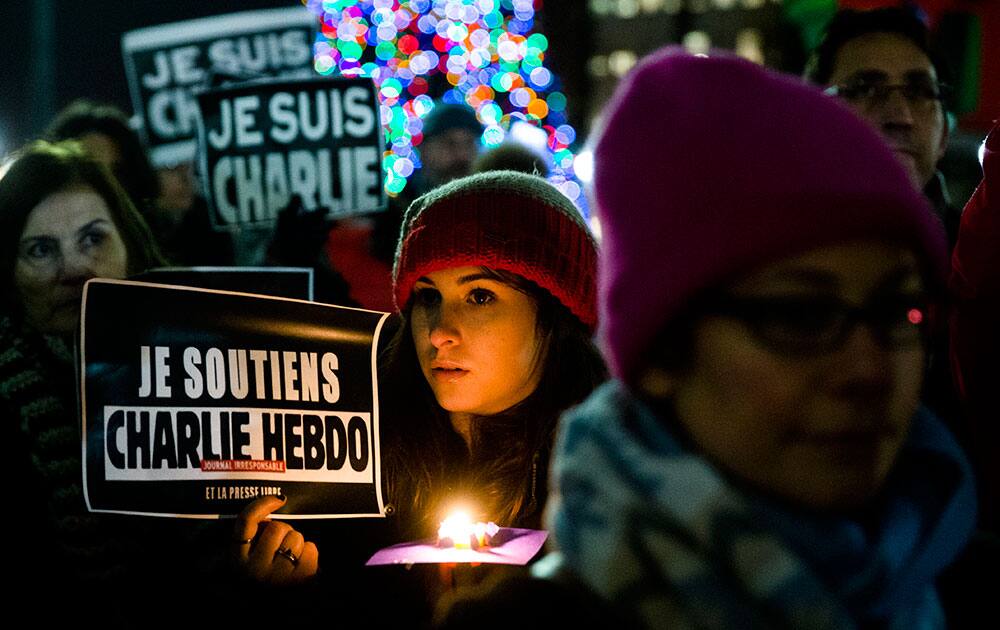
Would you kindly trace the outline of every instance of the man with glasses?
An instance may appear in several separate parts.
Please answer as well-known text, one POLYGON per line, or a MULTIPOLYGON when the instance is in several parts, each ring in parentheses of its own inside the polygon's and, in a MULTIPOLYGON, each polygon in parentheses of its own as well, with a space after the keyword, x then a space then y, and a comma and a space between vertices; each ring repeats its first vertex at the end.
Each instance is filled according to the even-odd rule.
MULTIPOLYGON (((931 47, 928 29, 911 9, 888 8, 868 11, 840 10, 827 26, 822 40, 811 56, 804 76, 834 98, 841 99, 878 130, 890 146, 917 186, 921 188, 945 226, 950 247, 954 250, 958 237, 961 211, 950 203, 944 179, 936 167, 947 147, 949 128, 945 103, 948 93, 946 66, 931 47)), ((973 444, 972 436, 953 377, 949 359, 952 354, 948 328, 938 326, 929 337, 929 356, 922 399, 925 404, 946 421, 967 449, 973 444)))
MULTIPOLYGON (((949 132, 947 67, 930 46, 928 28, 910 9, 890 8, 862 12, 843 10, 835 15, 807 66, 805 77, 848 104, 878 129, 923 191, 944 223, 952 250, 957 242, 962 211, 951 205, 938 163, 946 150, 949 132)), ((970 454, 980 480, 980 528, 992 533, 978 535, 968 550, 939 583, 944 599, 963 604, 950 607, 961 611, 965 621, 982 618, 972 611, 985 598, 977 583, 962 579, 963 574, 996 576, 1000 523, 1000 468, 998 464, 995 381, 991 371, 995 367, 996 277, 994 251, 998 226, 994 208, 987 207, 984 183, 967 207, 962 243, 953 262, 952 281, 960 297, 951 316, 959 336, 949 338, 947 329, 939 329, 930 340, 931 357, 925 379, 923 402, 948 423, 970 454), (949 356, 961 372, 965 401, 961 404, 948 365, 949 356), (951 343, 959 345, 953 353, 951 343)))
POLYGON ((889 8, 862 12, 845 10, 837 13, 827 27, 822 41, 813 53, 806 70, 806 79, 826 88, 827 93, 842 99, 881 132, 918 187, 922 188, 945 225, 952 248, 957 237, 960 212, 951 205, 943 177, 936 167, 947 147, 949 130, 945 104, 949 90, 944 75, 947 69, 931 48, 928 29, 910 9, 889 8))

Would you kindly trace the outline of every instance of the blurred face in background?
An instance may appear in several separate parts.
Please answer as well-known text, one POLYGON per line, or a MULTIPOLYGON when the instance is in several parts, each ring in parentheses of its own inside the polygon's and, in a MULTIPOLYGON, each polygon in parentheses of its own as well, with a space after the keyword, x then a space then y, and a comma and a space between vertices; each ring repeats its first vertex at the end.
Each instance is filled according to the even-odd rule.
POLYGON ((923 188, 930 180, 947 148, 948 132, 936 70, 927 55, 906 37, 893 33, 869 33, 848 41, 837 51, 829 83, 840 87, 839 95, 883 135, 918 187, 923 188))
POLYGON ((667 394, 681 426, 701 452, 735 478, 765 494, 817 510, 848 510, 861 505, 880 490, 905 440, 919 400, 924 363, 921 322, 924 315, 922 282, 913 253, 894 245, 865 241, 817 249, 768 265, 728 288, 712 301, 694 325, 690 366, 672 377, 667 394))
POLYGON ((430 189, 436 187, 471 173, 472 165, 478 154, 479 146, 479 137, 470 130, 463 128, 453 128, 441 132, 425 140, 420 147, 423 175, 430 189))
POLYGON ((83 285, 88 279, 96 277, 121 279, 127 275, 127 255, 125 246, 104 199, 93 189, 81 186, 50 194, 30 212, 19 240, 13 283, 27 323, 40 332, 55 334, 71 333, 78 326, 83 285))
POLYGON ((105 134, 97 132, 89 132, 82 135, 76 139, 83 147, 86 152, 92 157, 107 168, 112 173, 118 175, 121 163, 121 151, 116 142, 109 136, 105 134))
POLYGON ((195 202, 197 184, 193 172, 193 164, 185 162, 174 166, 161 168, 157 170, 160 187, 160 196, 157 200, 156 206, 159 211, 174 216, 181 217, 191 209, 195 202))

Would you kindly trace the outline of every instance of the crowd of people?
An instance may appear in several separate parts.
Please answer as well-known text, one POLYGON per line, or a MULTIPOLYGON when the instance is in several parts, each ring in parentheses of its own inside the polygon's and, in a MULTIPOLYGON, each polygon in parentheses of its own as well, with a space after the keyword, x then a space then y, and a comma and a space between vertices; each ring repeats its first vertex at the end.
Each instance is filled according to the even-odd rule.
POLYGON ((318 301, 394 311, 378 360, 385 519, 289 522, 272 516, 287 503, 283 495, 251 501, 234 522, 206 523, 89 513, 83 500, 75 350, 83 285, 90 278, 123 278, 166 264, 234 264, 234 245, 216 231, 184 165, 156 172, 121 111, 80 100, 64 110, 41 138, 9 156, 1 172, 0 411, 19 480, 13 502, 22 539, 13 547, 19 596, 37 605, 41 621, 62 621, 99 613, 111 627, 170 626, 192 608, 213 607, 202 621, 471 627, 806 628, 940 628, 997 622, 991 597, 1000 586, 1000 432, 992 363, 1000 346, 1000 130, 986 139, 983 181, 962 211, 951 202, 938 164, 948 146, 948 72, 921 21, 905 9, 837 13, 802 77, 785 76, 723 52, 698 57, 671 46, 646 57, 622 80, 595 130, 593 199, 600 239, 572 203, 545 180, 545 159, 513 145, 479 156, 480 121, 464 106, 439 104, 424 127, 423 167, 385 213, 328 224, 292 202, 279 217, 264 263, 314 268, 318 301), (366 558, 385 545, 434 536, 446 501, 474 495, 481 520, 551 532, 546 549, 528 568, 466 567, 363 567, 366 558), (55 592, 66 594, 61 606, 45 605, 55 592))

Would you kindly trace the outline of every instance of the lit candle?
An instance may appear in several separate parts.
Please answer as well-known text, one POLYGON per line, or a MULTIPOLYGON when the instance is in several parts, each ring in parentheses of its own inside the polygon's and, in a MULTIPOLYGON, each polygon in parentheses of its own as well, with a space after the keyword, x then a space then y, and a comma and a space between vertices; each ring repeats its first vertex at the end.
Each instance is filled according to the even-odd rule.
POLYGON ((440 524, 438 532, 438 544, 449 544, 454 547, 463 549, 487 546, 500 528, 494 523, 473 522, 467 513, 463 511, 457 511, 452 513, 440 524))

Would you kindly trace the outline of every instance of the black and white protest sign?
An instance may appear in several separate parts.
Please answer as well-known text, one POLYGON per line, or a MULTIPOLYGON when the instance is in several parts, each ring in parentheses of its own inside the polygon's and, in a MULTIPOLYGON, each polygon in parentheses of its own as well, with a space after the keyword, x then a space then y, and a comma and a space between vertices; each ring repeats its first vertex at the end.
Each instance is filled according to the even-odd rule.
POLYGON ((378 402, 375 353, 386 314, 263 296, 124 281, 91 280, 84 289, 81 352, 81 393, 85 500, 90 511, 169 516, 214 517, 238 513, 250 500, 269 494, 284 494, 289 500, 280 512, 288 518, 378 516, 384 513, 381 485, 378 402))
POLYGON ((129 278, 135 281, 247 293, 312 301, 314 294, 314 269, 306 267, 247 267, 197 266, 195 267, 163 267, 151 269, 129 278))
POLYGON ((385 209, 386 201, 381 167, 384 143, 379 105, 373 80, 364 78, 340 78, 286 82, 257 82, 203 92, 197 97, 200 108, 199 140, 202 174, 217 230, 274 224, 279 211, 287 205, 294 194, 301 198, 304 211, 321 210, 333 219, 385 209))
POLYGON ((307 8, 300 6, 236 13, 149 27, 123 34, 122 48, 133 107, 143 120, 143 132, 154 166, 164 166, 194 160, 197 108, 193 90, 208 88, 213 75, 298 78, 318 76, 313 67, 312 44, 316 18, 307 8))

